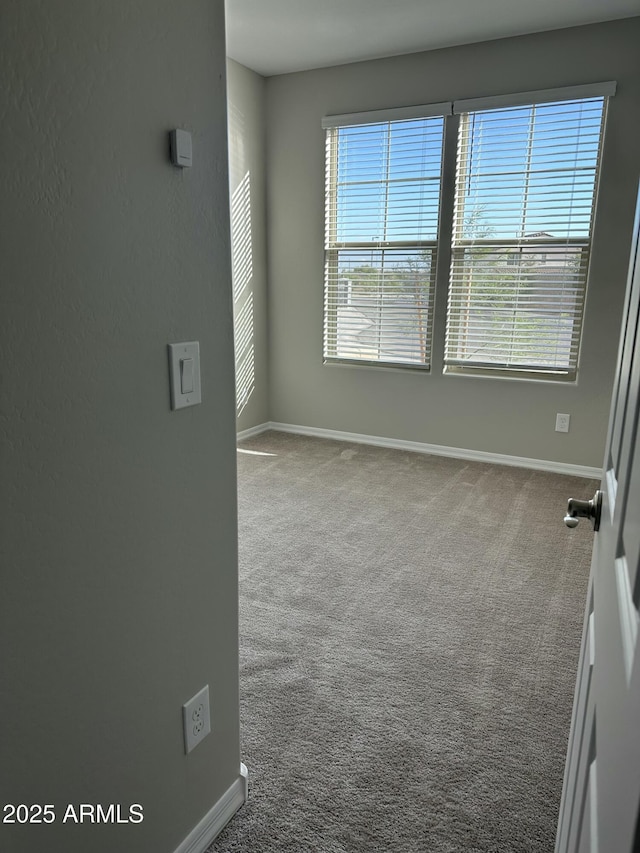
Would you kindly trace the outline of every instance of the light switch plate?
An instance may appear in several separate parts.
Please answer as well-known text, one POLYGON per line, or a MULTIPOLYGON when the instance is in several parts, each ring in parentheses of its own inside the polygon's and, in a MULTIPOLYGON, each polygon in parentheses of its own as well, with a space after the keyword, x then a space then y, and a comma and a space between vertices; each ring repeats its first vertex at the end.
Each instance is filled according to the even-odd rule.
POLYGON ((171 400, 171 408, 174 410, 194 405, 201 403, 200 364, 199 353, 199 341, 192 341, 172 344, 168 345, 170 382, 171 400), (183 387, 193 389, 183 394, 183 387))

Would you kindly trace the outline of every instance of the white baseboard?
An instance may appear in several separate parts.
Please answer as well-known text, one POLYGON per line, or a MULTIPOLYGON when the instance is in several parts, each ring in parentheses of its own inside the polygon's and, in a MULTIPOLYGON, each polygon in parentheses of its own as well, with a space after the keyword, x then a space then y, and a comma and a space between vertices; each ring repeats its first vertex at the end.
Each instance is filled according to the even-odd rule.
MULTIPOLYGON (((603 471, 598 468, 554 461, 480 451, 370 435, 275 422, 268 422, 245 432, 254 435, 270 430, 370 445, 467 460, 545 471, 586 478, 600 479, 603 471)), ((238 435, 238 439, 249 437, 243 433, 238 435)))
POLYGON ((270 424, 271 423, 267 422, 241 431, 237 433, 237 441, 241 441, 262 433, 271 428, 270 424))
POLYGON ((203 853, 246 800, 248 793, 248 772, 246 766, 241 763, 239 775, 211 809, 182 842, 175 851, 175 853, 203 853))

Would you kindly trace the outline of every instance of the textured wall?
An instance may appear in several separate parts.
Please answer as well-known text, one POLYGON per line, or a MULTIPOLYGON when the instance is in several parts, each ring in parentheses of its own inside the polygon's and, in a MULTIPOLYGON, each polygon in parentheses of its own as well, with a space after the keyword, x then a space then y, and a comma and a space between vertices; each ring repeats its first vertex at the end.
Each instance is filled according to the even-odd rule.
MULTIPOLYGON (((271 420, 591 466, 601 466, 628 261, 633 212, 640 164, 637 142, 640 132, 640 80, 638 61, 640 17, 612 23, 577 28, 269 78, 267 92, 270 363, 270 412, 271 420), (322 365, 323 240, 324 226, 324 136, 320 121, 324 115, 617 79, 620 88, 610 105, 578 384, 441 375, 442 324, 437 334, 432 373, 322 365), (572 414, 570 434, 554 433, 556 412, 572 414)), ((439 299, 435 310, 442 320, 446 300, 439 299)))
POLYGON ((234 294, 234 313, 236 328, 237 424, 238 432, 269 420, 268 380, 266 253, 265 190, 265 79, 229 58, 227 64, 230 180, 234 294))
POLYGON ((223 0, 63 0, 57 3, 5 0, 0 11, 2 153, 0 159, 0 255, 2 262, 0 329, 0 483, 1 603, 2 803, 71 803, 142 803, 145 821, 137 826, 62 825, 0 828, 0 848, 15 853, 31 851, 171 853, 239 773, 237 677, 235 438, 223 0), (166 343, 198 338, 202 357, 202 406, 170 412, 166 343), (183 754, 181 705, 207 682, 211 687, 213 733, 188 758, 183 754), (181 172, 168 163, 167 130, 178 125, 193 132, 194 167, 181 172))

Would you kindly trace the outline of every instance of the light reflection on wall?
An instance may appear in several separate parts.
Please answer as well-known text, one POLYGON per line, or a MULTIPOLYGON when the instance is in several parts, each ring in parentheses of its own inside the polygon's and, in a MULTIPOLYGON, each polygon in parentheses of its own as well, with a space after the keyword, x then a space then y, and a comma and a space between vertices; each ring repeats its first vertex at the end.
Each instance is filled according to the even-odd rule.
POLYGON ((242 179, 232 194, 231 201, 232 268, 234 301, 240 299, 243 293, 249 286, 252 274, 251 206, 250 189, 250 175, 248 171, 242 179))
POLYGON ((253 269, 252 248, 250 174, 248 170, 231 195, 231 237, 232 259, 236 377, 236 407, 238 416, 250 400, 255 387, 254 314, 252 284, 253 269))
POLYGON ((250 292, 242 307, 234 315, 235 337, 236 387, 236 405, 238 415, 243 410, 250 398, 255 386, 254 322, 253 307, 253 294, 250 292))

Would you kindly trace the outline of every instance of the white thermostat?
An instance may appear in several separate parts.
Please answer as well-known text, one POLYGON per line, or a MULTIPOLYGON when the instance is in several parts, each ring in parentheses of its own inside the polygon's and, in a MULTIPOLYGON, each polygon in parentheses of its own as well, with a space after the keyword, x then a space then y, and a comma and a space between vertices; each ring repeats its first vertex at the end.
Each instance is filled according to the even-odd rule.
POLYGON ((191 134, 187 131, 179 129, 175 129, 170 132, 170 142, 171 162, 176 166, 184 168, 192 166, 192 143, 191 134))

